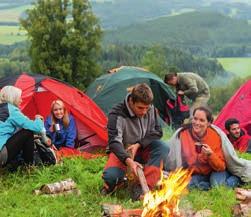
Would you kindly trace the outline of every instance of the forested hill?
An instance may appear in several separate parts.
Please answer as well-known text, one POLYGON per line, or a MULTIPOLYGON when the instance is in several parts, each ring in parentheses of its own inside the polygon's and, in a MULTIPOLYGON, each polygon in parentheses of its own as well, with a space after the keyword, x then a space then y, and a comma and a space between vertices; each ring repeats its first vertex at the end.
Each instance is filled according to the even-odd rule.
POLYGON ((213 47, 219 47, 234 46, 241 47, 242 45, 246 47, 251 47, 251 25, 249 25, 247 21, 234 19, 212 12, 192 12, 190 13, 183 14, 175 16, 165 17, 156 19, 140 24, 133 25, 112 31, 107 31, 105 35, 105 42, 117 42, 125 44, 129 43, 132 44, 137 44, 146 45, 159 43, 160 44, 170 45, 178 47, 188 47, 195 50, 202 48, 210 49, 213 47))
POLYGON ((178 0, 180 1, 174 0, 91 0, 92 6, 95 13, 100 19, 102 24, 103 28, 108 29, 119 27, 141 22, 144 22, 148 19, 153 19, 162 16, 171 15, 175 15, 193 11, 211 11, 223 14, 227 16, 240 19, 251 20, 251 0, 178 0))
MULTIPOLYGON (((144 22, 147 20, 156 18, 161 16, 182 14, 191 11, 212 11, 220 13, 230 17, 247 20, 251 20, 251 0, 178 0, 180 1, 174 0, 89 0, 92 6, 93 11, 100 20, 101 24, 104 29, 113 29, 118 27, 127 26, 131 24, 144 22)), ((18 17, 23 15, 24 10, 30 7, 32 2, 36 2, 38 0, 0 0, 0 22, 11 23, 9 22, 18 24, 18 17)))

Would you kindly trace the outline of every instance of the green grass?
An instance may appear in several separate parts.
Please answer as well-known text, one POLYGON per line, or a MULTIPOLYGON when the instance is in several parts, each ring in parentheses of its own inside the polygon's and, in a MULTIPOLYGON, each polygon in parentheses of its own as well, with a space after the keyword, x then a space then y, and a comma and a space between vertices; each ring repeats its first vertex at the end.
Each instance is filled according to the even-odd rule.
POLYGON ((0 26, 0 44, 5 44, 7 45, 22 41, 27 39, 26 35, 24 30, 20 30, 19 26, 0 26))
MULTIPOLYGON (((103 184, 101 177, 103 168, 107 158, 103 157, 95 160, 86 160, 78 158, 74 159, 65 159, 63 164, 47 167, 36 168, 30 172, 20 170, 15 173, 10 173, 5 170, 1 170, 0 177, 0 199, 1 203, 0 216, 5 217, 9 216, 14 217, 25 217, 29 216, 40 217, 94 217, 101 216, 101 203, 113 203, 120 204, 127 208, 138 208, 142 207, 141 202, 132 203, 126 190, 120 190, 113 195, 104 197, 100 196, 99 191, 103 184), (52 197, 41 195, 33 195, 32 191, 39 188, 42 184, 56 182, 67 178, 71 178, 77 183, 77 187, 81 190, 81 195, 72 195, 52 197)), ((213 211, 215 217, 231 217, 231 209, 236 202, 233 190, 223 187, 219 187, 206 192, 202 192, 197 190, 192 191, 182 199, 181 207, 188 207, 195 210, 210 209, 213 211)), ((250 155, 244 155, 250 159, 250 155)))
MULTIPOLYGON (((131 202, 128 191, 123 189, 118 191, 113 195, 104 197, 98 193, 103 184, 102 175, 103 168, 107 159, 105 156, 94 160, 85 160, 80 158, 70 159, 64 159, 63 163, 55 166, 34 168, 30 171, 20 170, 15 173, 10 173, 5 169, 0 169, 0 198, 1 204, 0 217, 25 217, 29 216, 40 217, 94 217, 101 216, 101 204, 108 203, 119 204, 126 208, 142 208, 142 202, 131 202), (32 191, 39 188, 44 184, 56 182, 68 178, 72 178, 77 184, 78 189, 81 190, 81 195, 72 195, 52 197, 43 195, 34 195, 32 191)), ((231 211, 234 204, 236 203, 234 190, 223 187, 219 187, 206 192, 195 190, 192 191, 182 198, 180 207, 184 209, 191 209, 196 210, 209 209, 213 211, 215 217, 232 217, 231 211)), ((164 140, 168 139, 173 133, 172 128, 166 127, 164 130, 164 140)), ((251 160, 250 154, 242 154, 241 156, 251 160)))
POLYGON ((240 77, 245 77, 251 75, 251 58, 217 58, 217 59, 222 65, 224 69, 233 73, 239 76, 240 77))
POLYGON ((106 202, 123 204, 126 207, 135 207, 140 206, 140 203, 134 203, 129 200, 129 195, 125 192, 118 192, 112 197, 100 197, 99 190, 102 185, 101 175, 106 158, 103 158, 94 160, 72 159, 65 159, 62 165, 40 168, 38 168, 29 173, 20 171, 13 173, 2 172, 0 179, 0 199, 1 203, 0 216, 3 217, 7 216, 18 217, 36 216, 45 217, 58 217, 81 216, 86 217, 93 216, 100 216, 100 208, 101 204, 106 202), (41 185, 58 181, 65 179, 71 177, 76 182, 78 187, 81 191, 81 195, 69 195, 65 196, 51 197, 40 195, 33 195, 32 192, 34 189, 38 189, 41 185))

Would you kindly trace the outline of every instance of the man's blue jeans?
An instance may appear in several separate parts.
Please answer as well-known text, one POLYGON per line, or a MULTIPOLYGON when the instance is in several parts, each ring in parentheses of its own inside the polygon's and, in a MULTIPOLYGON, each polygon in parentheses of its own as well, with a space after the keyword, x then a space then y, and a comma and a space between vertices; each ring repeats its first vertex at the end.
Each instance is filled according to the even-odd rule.
POLYGON ((192 176, 192 178, 188 186, 188 188, 198 188, 202 190, 208 190, 212 187, 217 187, 215 186, 224 185, 233 188, 239 185, 240 183, 241 182, 239 177, 233 175, 227 171, 222 171, 224 172, 212 172, 211 174, 207 175, 199 175, 197 174, 192 176))

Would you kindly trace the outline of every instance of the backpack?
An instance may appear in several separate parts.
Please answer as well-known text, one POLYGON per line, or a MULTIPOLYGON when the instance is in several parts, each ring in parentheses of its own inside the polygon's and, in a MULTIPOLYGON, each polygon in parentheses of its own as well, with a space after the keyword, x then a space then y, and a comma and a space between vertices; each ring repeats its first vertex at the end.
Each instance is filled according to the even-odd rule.
POLYGON ((52 149, 54 148, 49 147, 44 144, 43 143, 40 139, 36 139, 34 140, 35 146, 35 154, 34 158, 35 160, 35 164, 39 165, 40 164, 51 165, 55 165, 57 162, 57 158, 54 150, 52 149))
POLYGON ((165 117, 165 121, 170 125, 171 125, 176 129, 180 127, 183 123, 184 120, 190 116, 189 110, 189 106, 187 105, 185 101, 184 96, 178 94, 175 100, 168 99, 166 102, 166 109, 165 113, 166 113, 165 117))

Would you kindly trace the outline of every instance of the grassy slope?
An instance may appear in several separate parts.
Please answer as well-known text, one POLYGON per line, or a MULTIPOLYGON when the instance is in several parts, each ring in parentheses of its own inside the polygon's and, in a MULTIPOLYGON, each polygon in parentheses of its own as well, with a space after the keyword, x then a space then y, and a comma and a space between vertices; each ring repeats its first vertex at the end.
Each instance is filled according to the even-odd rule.
POLYGON ((21 41, 26 40, 26 38, 25 31, 21 30, 20 30, 19 26, 1 26, 0 24, 0 44, 12 44, 16 42, 20 42, 21 41))
POLYGON ((237 75, 241 77, 245 77, 251 75, 251 58, 217 58, 217 59, 222 65, 224 69, 237 75))
POLYGON ((106 202, 117 203, 121 203, 129 207, 139 206, 139 203, 133 204, 126 193, 120 192, 117 196, 119 197, 100 197, 99 190, 102 185, 101 175, 105 159, 104 157, 103 159, 89 160, 76 159, 64 161, 63 165, 59 165, 45 168, 36 169, 30 173, 24 172, 20 172, 12 174, 0 175, 0 199, 1 203, 0 216, 3 217, 7 216, 24 217, 30 216, 51 217, 81 216, 86 217, 93 216, 100 216, 100 204, 106 202), (82 192, 80 196, 72 195, 56 197, 36 196, 32 195, 32 190, 37 189, 44 184, 54 182, 65 179, 70 177, 73 178, 82 192))
MULTIPOLYGON (((141 201, 134 203, 129 199, 129 195, 127 191, 123 190, 118 191, 114 195, 105 197, 100 196, 99 190, 102 186, 102 181, 101 177, 103 168, 107 158, 105 157, 93 160, 73 159, 65 159, 63 163, 59 165, 48 167, 37 168, 30 172, 24 171, 19 171, 16 173, 9 173, 4 170, 0 170, 0 199, 1 203, 0 216, 3 217, 7 216, 18 217, 36 216, 43 217, 94 217, 101 216, 100 212, 102 203, 113 203, 120 204, 127 208, 138 208, 142 207, 141 201), (51 183, 71 177, 77 184, 78 188, 82 192, 80 196, 72 195, 55 197, 37 196, 33 195, 32 191, 39 188, 42 184, 51 183)), ((181 207, 186 208, 191 208, 195 210, 210 209, 214 212, 214 217, 231 217, 231 210, 236 201, 233 190, 222 187, 216 188, 207 192, 203 192, 195 190, 191 192, 182 199, 181 207)), ((165 139, 169 138, 172 134, 171 130, 165 129, 165 139)), ((243 156, 248 159, 251 159, 250 155, 247 154, 243 156)))
MULTIPOLYGON (((120 190, 114 194, 116 195, 104 197, 100 196, 99 191, 102 185, 102 181, 101 176, 106 157, 93 160, 73 159, 65 159, 63 164, 55 166, 34 169, 33 171, 29 172, 20 171, 12 174, 8 173, 4 170, 0 176, 0 199, 1 203, 0 216, 3 217, 7 216, 18 217, 36 216, 43 217, 67 217, 71 216, 84 217, 93 217, 100 216, 100 205, 103 203, 115 203, 120 204, 127 208, 138 208, 142 206, 141 202, 132 203, 126 190, 120 190), (73 195, 53 197, 39 196, 32 195, 32 190, 37 189, 43 184, 50 183, 65 179, 70 177, 73 178, 77 184, 78 188, 82 192, 80 196, 73 195)), ((231 209, 236 202, 233 190, 221 187, 205 192, 195 190, 191 192, 182 199, 181 207, 192 208, 195 210, 210 209, 214 212, 214 217, 231 217, 231 209)), ((245 157, 251 159, 250 154, 245 157)))

